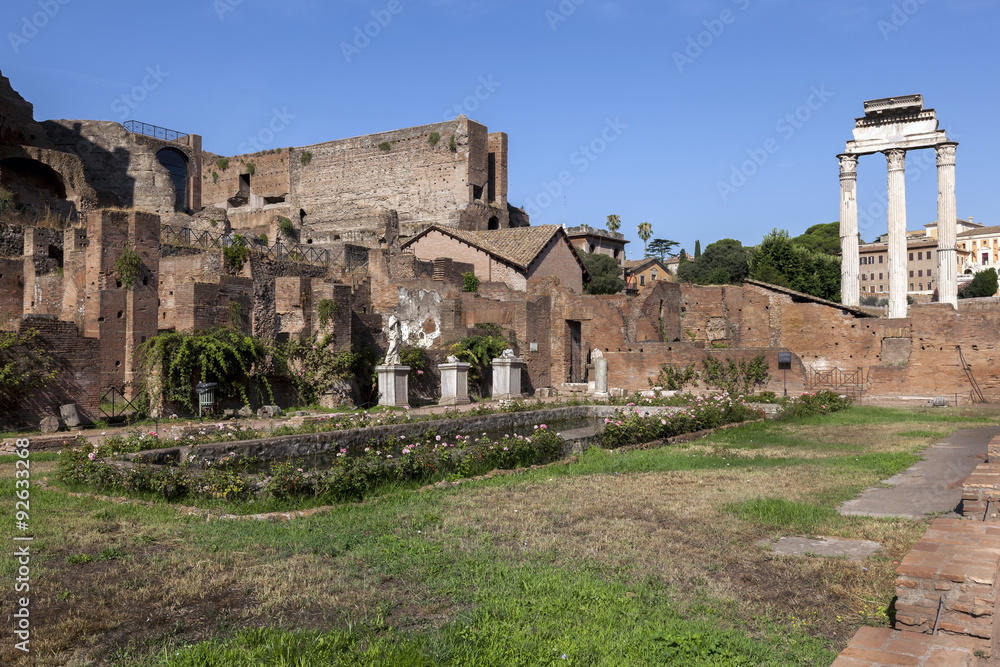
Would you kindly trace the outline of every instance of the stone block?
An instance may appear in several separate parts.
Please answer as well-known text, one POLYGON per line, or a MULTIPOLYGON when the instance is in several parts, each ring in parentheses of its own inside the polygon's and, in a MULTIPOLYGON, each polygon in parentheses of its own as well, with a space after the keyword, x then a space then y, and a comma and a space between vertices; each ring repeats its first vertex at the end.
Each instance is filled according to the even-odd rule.
POLYGON ((459 362, 440 364, 439 367, 441 378, 442 396, 439 402, 440 405, 454 406, 459 405, 466 405, 471 402, 468 395, 468 374, 471 364, 459 362))
POLYGON ((411 367, 399 365, 380 365, 375 368, 378 375, 379 397, 379 405, 389 407, 402 407, 408 405, 408 378, 411 367))
POLYGON ((238 410, 237 413, 238 416, 244 418, 252 418, 254 415, 253 411, 248 406, 244 406, 238 410))
POLYGON ((59 419, 53 416, 47 416, 42 419, 40 423, 40 430, 42 434, 54 433, 58 431, 60 427, 60 423, 59 419))
POLYGON ((525 363, 521 358, 494 358, 492 363, 493 371, 493 399, 502 400, 512 400, 521 398, 521 369, 525 363))
POLYGON ((69 427, 75 427, 81 425, 81 420, 75 403, 71 403, 60 406, 60 415, 63 422, 69 427))
POLYGON ((282 411, 281 408, 275 405, 265 405, 258 409, 257 414, 258 418, 263 419, 271 419, 281 415, 282 411))

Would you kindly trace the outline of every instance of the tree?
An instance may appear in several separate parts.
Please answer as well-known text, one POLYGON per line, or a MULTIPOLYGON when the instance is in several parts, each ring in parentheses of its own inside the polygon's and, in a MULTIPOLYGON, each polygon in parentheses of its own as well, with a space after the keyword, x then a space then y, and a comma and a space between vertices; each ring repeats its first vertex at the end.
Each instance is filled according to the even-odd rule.
POLYGON ((694 254, 694 258, 697 259, 701 256, 701 251, 700 240, 696 240, 695 245, 694 254))
POLYGON ((626 286, 625 281, 621 278, 622 270, 615 259, 608 255, 596 253, 583 253, 583 262, 592 280, 585 287, 585 292, 589 294, 615 294, 623 290, 626 286))
POLYGON ((995 268, 991 268, 977 273, 971 282, 965 285, 959 290, 958 297, 963 299, 967 298, 990 297, 995 296, 998 290, 998 276, 995 268))
POLYGON ((650 223, 646 222, 642 222, 637 228, 639 237, 644 243, 644 256, 648 255, 646 244, 648 240, 652 235, 652 227, 650 223))
POLYGON ((674 246, 680 245, 677 242, 664 239, 655 239, 647 245, 646 257, 656 257, 663 261, 670 252, 674 246))
POLYGON ((607 216, 607 229, 612 232, 616 232, 620 229, 621 223, 620 216, 616 214, 612 214, 607 216))
POLYGON ((840 222, 824 223, 811 226, 801 235, 791 239, 792 244, 802 247, 815 252, 837 256, 841 253, 840 230, 840 222))
POLYGON ((841 284, 841 263, 839 258, 829 254, 814 251, 804 246, 796 244, 794 239, 790 239, 787 230, 773 229, 749 255, 749 276, 756 280, 785 287, 831 301, 839 301, 841 284))
POLYGON ((732 239, 723 239, 707 246, 702 254, 698 259, 687 262, 681 262, 678 267, 678 277, 685 282, 694 282, 700 284, 741 284, 748 274, 748 249, 743 247, 739 241, 732 239))

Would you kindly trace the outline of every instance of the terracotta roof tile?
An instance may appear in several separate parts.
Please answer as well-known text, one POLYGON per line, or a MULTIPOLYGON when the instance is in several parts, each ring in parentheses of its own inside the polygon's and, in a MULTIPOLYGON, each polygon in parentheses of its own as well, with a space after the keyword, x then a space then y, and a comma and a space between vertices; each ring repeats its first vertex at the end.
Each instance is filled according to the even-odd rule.
MULTIPOLYGON (((554 235, 562 229, 560 225, 541 225, 537 226, 485 231, 471 231, 433 226, 424 231, 435 230, 463 241, 522 269, 526 269, 550 242, 554 235)), ((404 248, 423 234, 404 242, 404 248)))

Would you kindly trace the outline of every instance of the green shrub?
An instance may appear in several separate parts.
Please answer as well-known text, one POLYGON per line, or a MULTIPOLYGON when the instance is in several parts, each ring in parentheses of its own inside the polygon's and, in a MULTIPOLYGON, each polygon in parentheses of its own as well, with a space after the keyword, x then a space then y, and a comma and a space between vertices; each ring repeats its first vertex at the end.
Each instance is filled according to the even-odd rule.
POLYGON ((450 344, 449 348, 452 354, 461 361, 470 364, 469 376, 470 388, 479 390, 479 395, 485 395, 489 369, 494 358, 499 358, 505 350, 516 347, 516 340, 507 338, 503 335, 499 326, 487 324, 477 324, 476 327, 484 333, 471 336, 450 344))
POLYGON ((217 183, 218 179, 218 174, 217 172, 213 170, 212 173, 212 177, 213 183, 217 183))
POLYGON ((650 386, 658 386, 673 391, 682 391, 685 385, 697 385, 695 364, 691 363, 682 370, 664 364, 655 380, 648 379, 650 386))
POLYGON ((749 361, 741 360, 737 362, 728 357, 723 361, 707 356, 703 361, 704 370, 702 374, 702 379, 707 386, 718 388, 735 396, 740 396, 749 394, 759 387, 765 386, 771 377, 768 371, 768 365, 764 355, 757 355, 749 361))
POLYGON ((229 158, 219 158, 217 161, 217 165, 220 170, 224 171, 228 168, 229 162, 229 158))
POLYGON ((321 299, 317 305, 317 311, 321 327, 326 327, 327 325, 338 312, 338 304, 332 299, 321 299))
POLYGON ((313 155, 311 151, 304 151, 300 154, 299 159, 300 163, 304 166, 308 165, 311 162, 313 155))
POLYGON ((454 133, 450 137, 448 147, 449 145, 449 149, 454 153, 457 152, 457 146, 454 133))
POLYGON ((242 270, 246 262, 249 258, 250 250, 243 236, 236 234, 232 244, 223 247, 223 254, 226 267, 233 273, 237 273, 242 270))
POLYGON ((991 297, 997 294, 998 288, 998 276, 995 268, 990 268, 976 274, 972 281, 962 286, 958 293, 958 297, 962 299, 969 298, 991 297))
POLYGON ((252 176, 256 173, 255 172, 256 167, 254 162, 252 161, 247 161, 246 164, 247 173, 252 176))
POLYGON ((423 375, 429 365, 429 361, 426 352, 423 348, 412 346, 404 346, 401 350, 401 364, 410 368, 410 376, 416 378, 423 375))
POLYGON ((435 146, 440 139, 440 134, 436 132, 431 132, 428 138, 428 142, 431 146, 435 146))
POLYGON ((290 219, 281 215, 278 220, 279 224, 279 232, 287 238, 294 239, 297 237, 295 229, 290 219))
POLYGON ((627 406, 613 417, 605 419, 605 428, 600 437, 602 447, 612 449, 635 444, 655 441, 679 435, 759 418, 763 412, 749 407, 743 401, 726 394, 705 399, 688 397, 688 406, 681 411, 647 416, 633 408, 627 406))
POLYGON ((126 241, 124 246, 120 254, 115 263, 116 272, 118 279, 124 287, 129 288, 133 287, 137 276, 141 267, 141 259, 138 253, 134 249, 129 241, 126 241))
POLYGON ((269 241, 268 237, 266 233, 261 233, 258 238, 261 243, 265 246, 267 246, 269 242, 269 241))
POLYGON ((478 292, 480 281, 474 272, 466 272, 462 274, 463 282, 463 292, 478 292))
POLYGON ((804 393, 786 403, 781 413, 782 419, 788 419, 837 412, 845 409, 851 405, 851 400, 845 395, 841 395, 831 391, 821 391, 813 393, 804 393))
POLYGON ((379 149, 384 152, 387 152, 391 150, 391 144, 388 142, 383 142, 379 144, 379 149))

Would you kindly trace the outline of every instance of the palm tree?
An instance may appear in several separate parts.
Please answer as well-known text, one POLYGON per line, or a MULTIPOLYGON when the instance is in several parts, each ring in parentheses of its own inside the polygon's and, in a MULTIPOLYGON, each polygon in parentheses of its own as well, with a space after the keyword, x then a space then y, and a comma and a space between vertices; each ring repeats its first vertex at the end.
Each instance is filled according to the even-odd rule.
POLYGON ((617 232, 621 225, 620 217, 616 214, 612 214, 607 216, 607 227, 609 231, 613 232, 617 232))
POLYGON ((647 253, 647 242, 652 235, 652 227, 650 223, 646 222, 643 222, 637 226, 639 236, 644 243, 644 257, 647 253))

